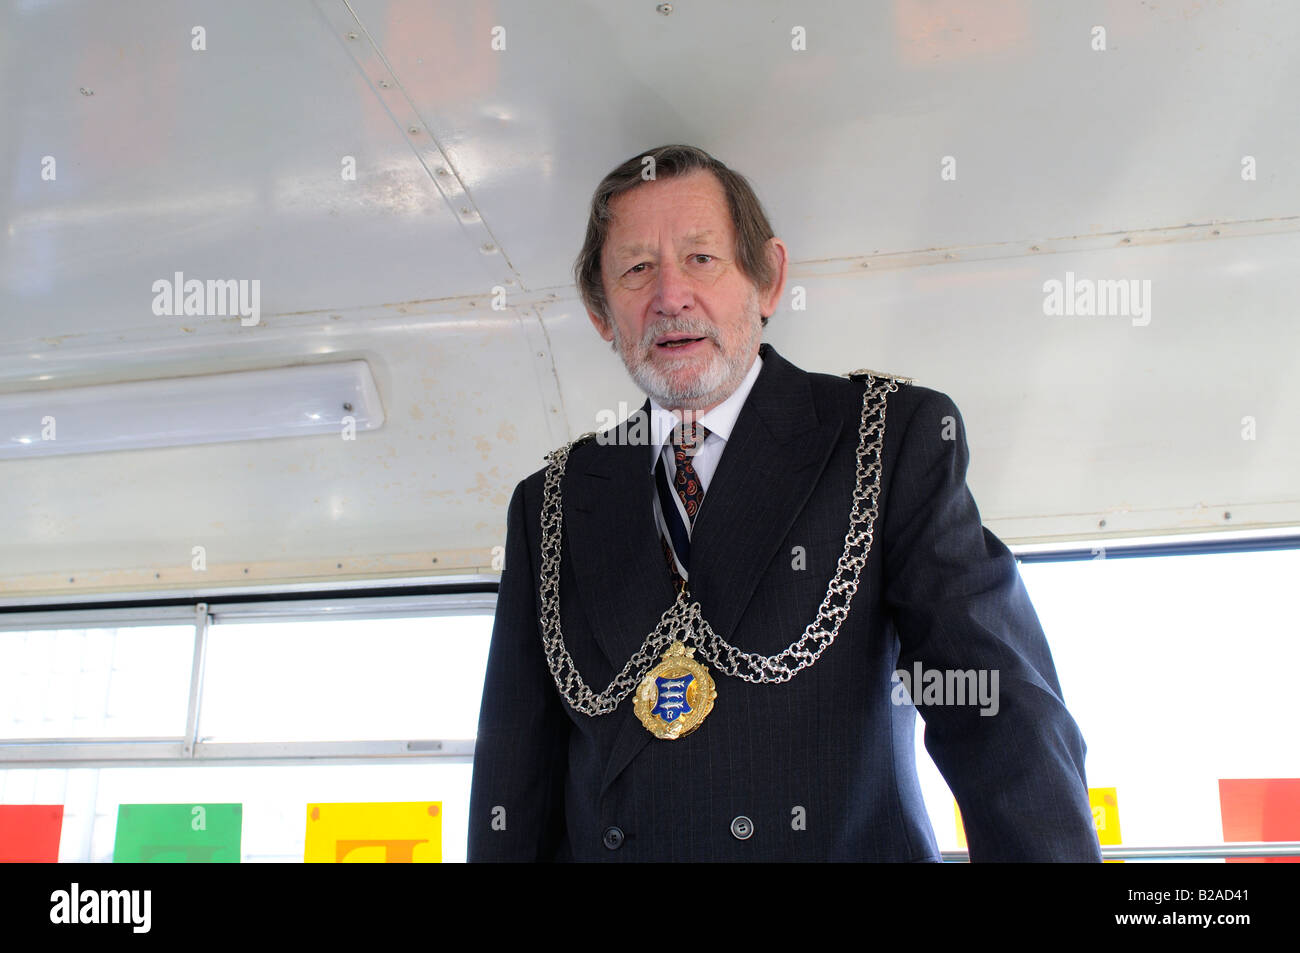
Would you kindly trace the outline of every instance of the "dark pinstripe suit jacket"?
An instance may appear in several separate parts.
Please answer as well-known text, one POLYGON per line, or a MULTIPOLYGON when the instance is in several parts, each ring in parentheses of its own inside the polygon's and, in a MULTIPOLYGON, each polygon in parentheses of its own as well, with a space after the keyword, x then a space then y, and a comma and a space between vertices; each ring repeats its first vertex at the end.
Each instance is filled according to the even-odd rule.
MULTIPOLYGON (((815 665, 783 684, 756 685, 714 672, 719 697, 700 729, 679 741, 656 741, 637 720, 628 696, 612 714, 590 717, 573 711, 560 697, 544 657, 537 616, 542 470, 518 484, 509 507, 507 548, 480 716, 470 807, 469 860, 825 860, 920 861, 940 859, 913 765, 916 708, 891 701, 891 675, 898 668, 998 670, 998 714, 981 716, 978 706, 924 706, 926 745, 959 801, 973 860, 1098 860, 1099 852, 1086 793, 1083 740, 1064 704, 1047 643, 1009 550, 984 527, 965 482, 968 452, 957 408, 945 394, 909 384, 888 397, 880 503, 872 552, 839 637, 815 665), (749 817, 753 833, 742 841, 733 832, 733 819, 749 817)), ((796 639, 814 617, 843 546, 853 491, 863 382, 803 372, 763 344, 763 365, 711 481, 692 535, 691 590, 716 632, 745 651, 774 655, 796 639), (796 546, 806 551, 806 568, 797 568, 796 546)), ((564 535, 560 586, 562 630, 586 683, 602 691, 656 624, 675 596, 653 519, 649 448, 588 442, 573 448, 563 482, 564 535)))

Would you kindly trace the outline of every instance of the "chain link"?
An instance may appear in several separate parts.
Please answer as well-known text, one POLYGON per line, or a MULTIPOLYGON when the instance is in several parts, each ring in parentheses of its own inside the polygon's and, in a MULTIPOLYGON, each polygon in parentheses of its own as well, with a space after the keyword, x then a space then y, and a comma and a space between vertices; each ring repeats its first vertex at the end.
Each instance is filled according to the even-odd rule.
POLYGON ((725 674, 753 683, 783 683, 814 663, 834 641, 847 614, 872 545, 879 493, 887 395, 899 388, 893 379, 872 376, 864 393, 857 454, 856 481, 844 549, 815 618, 797 640, 777 655, 767 656, 741 651, 717 634, 703 617, 699 602, 691 602, 685 585, 643 644, 603 692, 596 694, 579 674, 561 633, 559 598, 562 528, 562 478, 570 450, 589 436, 585 434, 549 455, 550 463, 546 471, 541 516, 540 620, 547 663, 561 695, 573 709, 591 716, 610 713, 631 692, 674 640, 695 648, 699 656, 725 674))

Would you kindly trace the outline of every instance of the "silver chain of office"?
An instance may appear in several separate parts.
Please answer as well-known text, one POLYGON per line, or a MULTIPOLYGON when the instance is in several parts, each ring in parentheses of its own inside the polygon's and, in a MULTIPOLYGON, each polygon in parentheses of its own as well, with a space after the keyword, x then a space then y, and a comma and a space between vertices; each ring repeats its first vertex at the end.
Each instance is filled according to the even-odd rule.
POLYGON ((871 376, 864 393, 857 454, 857 478, 844 549, 819 610, 800 638, 776 655, 766 656, 742 651, 719 636, 704 618, 699 603, 688 601, 688 590, 683 588, 643 644, 603 692, 596 694, 578 672, 561 633, 559 596, 562 526, 561 482, 570 449, 592 435, 585 434, 549 455, 541 514, 540 621, 548 664, 560 694, 573 709, 591 716, 610 713, 631 693, 672 642, 679 641, 695 649, 699 657, 726 674, 753 683, 783 683, 814 663, 834 641, 848 612, 871 548, 878 503, 887 395, 899 388, 894 379, 871 376))

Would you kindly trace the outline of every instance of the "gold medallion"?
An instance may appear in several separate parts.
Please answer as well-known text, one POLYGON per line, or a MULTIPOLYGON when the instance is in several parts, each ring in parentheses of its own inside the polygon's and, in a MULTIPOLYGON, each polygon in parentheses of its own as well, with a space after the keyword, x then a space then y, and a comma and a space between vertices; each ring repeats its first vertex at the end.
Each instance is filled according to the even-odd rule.
POLYGON ((638 686, 634 700, 634 711, 643 724, 657 738, 671 741, 695 731, 710 712, 717 694, 714 682, 707 668, 693 658, 694 650, 675 640, 665 652, 662 661, 649 671, 638 686))

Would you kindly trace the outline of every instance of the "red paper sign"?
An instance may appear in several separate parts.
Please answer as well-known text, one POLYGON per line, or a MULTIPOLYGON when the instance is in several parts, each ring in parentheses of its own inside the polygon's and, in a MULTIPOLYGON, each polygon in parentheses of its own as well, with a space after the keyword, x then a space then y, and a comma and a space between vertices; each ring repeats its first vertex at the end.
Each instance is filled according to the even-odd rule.
POLYGON ((63 814, 63 805, 0 805, 0 862, 10 863, 19 862, 57 862, 63 814))
MULTIPOLYGON (((1223 779, 1219 782, 1224 842, 1245 841, 1300 841, 1300 779, 1223 779)), ((1300 857, 1269 857, 1265 858, 1227 858, 1228 862, 1300 862, 1300 857)))

